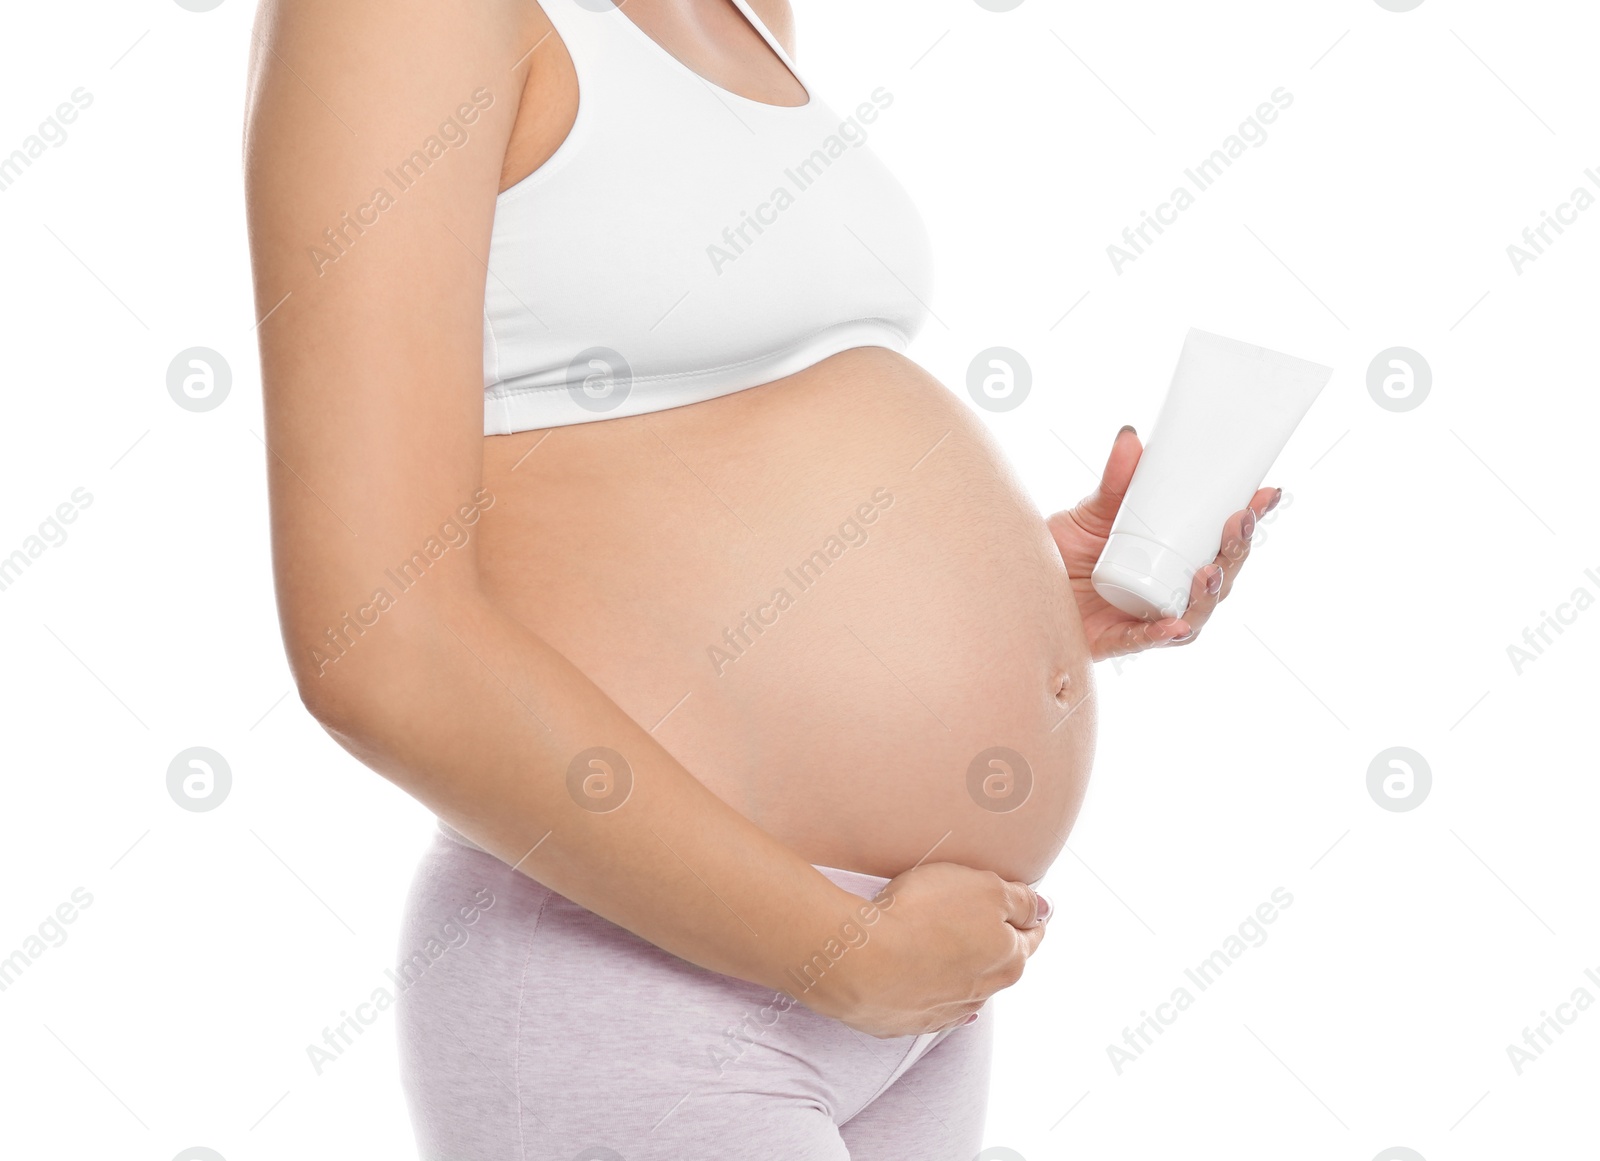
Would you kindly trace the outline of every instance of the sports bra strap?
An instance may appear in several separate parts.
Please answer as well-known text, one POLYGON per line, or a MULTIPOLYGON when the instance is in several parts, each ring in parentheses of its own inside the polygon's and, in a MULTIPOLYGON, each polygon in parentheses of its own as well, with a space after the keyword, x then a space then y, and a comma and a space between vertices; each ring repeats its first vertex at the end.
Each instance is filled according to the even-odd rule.
POLYGON ((732 0, 736 7, 740 10, 777 56, 809 93, 810 86, 786 51, 767 27, 751 8, 747 0, 732 0))
MULTIPOLYGON (((695 76, 694 70, 677 59, 610 0, 540 0, 542 7, 570 54, 579 80, 581 102, 583 83, 598 78, 607 89, 614 78, 629 88, 638 88, 640 81, 633 68, 639 63, 641 46, 659 63, 695 76)), ((772 33, 744 0, 730 0, 810 96, 811 85, 772 33)))

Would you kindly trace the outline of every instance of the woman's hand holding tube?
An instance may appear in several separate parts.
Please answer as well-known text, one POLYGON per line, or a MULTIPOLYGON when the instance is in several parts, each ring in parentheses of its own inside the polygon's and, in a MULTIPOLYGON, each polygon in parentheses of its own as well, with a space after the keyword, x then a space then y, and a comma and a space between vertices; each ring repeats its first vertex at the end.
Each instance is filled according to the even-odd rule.
POLYGON ((816 982, 798 997, 813 1009, 880 1038, 933 1032, 970 1022, 992 994, 1019 981, 1025 965, 1044 937, 1051 904, 1026 884, 954 863, 921 864, 893 878, 872 901, 863 900, 839 932, 833 958, 821 948, 807 966, 796 965, 793 984, 799 988, 801 975, 816 982))
POLYGON ((1143 450, 1134 428, 1124 426, 1115 439, 1097 490, 1074 507, 1051 516, 1047 523, 1065 565, 1095 661, 1157 647, 1193 643, 1221 600, 1228 596, 1248 555, 1257 520, 1278 505, 1282 489, 1268 487, 1257 490, 1247 507, 1231 515, 1223 527, 1220 550, 1214 560, 1197 571, 1191 584, 1189 604, 1182 616, 1147 623, 1110 605, 1092 588, 1090 576, 1104 548, 1143 450))

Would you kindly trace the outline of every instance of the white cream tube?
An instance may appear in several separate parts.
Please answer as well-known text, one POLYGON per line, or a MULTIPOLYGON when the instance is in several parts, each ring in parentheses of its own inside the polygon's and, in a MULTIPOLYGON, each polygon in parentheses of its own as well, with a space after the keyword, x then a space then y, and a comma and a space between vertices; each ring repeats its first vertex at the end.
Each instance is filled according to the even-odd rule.
POLYGON ((1095 591, 1114 607, 1147 621, 1179 616, 1187 606, 1193 575, 1218 555, 1226 518, 1247 505, 1289 437, 1333 373, 1331 368, 1196 329, 1189 330, 1165 399, 1091 579, 1095 591))

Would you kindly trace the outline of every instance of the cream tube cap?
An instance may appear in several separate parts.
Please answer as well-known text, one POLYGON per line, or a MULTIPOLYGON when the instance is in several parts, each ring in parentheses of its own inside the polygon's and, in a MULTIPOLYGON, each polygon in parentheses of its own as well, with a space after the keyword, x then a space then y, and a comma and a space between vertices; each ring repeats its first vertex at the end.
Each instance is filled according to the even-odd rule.
POLYGON ((1190 586, 1195 572, 1180 555, 1151 539, 1124 532, 1111 534, 1091 576, 1092 588, 1115 608, 1146 621, 1180 616, 1188 606, 1190 586))

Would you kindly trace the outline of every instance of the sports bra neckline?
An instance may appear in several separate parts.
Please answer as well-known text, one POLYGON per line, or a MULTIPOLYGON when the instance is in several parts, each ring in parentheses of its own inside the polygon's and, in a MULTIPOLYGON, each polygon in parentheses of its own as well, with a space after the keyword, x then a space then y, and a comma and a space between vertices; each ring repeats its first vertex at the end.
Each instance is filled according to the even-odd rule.
POLYGON ((793 67, 746 0, 730 0, 806 90, 805 105, 771 105, 718 87, 675 58, 609 0, 539 0, 571 58, 580 100, 568 133, 549 158, 497 196, 484 281, 484 435, 633 417, 690 405, 786 378, 842 351, 864 346, 905 352, 927 318, 934 271, 927 229, 908 194, 867 143, 896 96, 881 85, 844 109, 793 67))
MULTIPOLYGON (((623 12, 619 3, 598 9, 592 6, 597 0, 576 0, 592 12, 611 17, 625 26, 625 33, 645 45, 675 70, 702 83, 715 92, 757 109, 770 111, 770 115, 814 113, 820 108, 813 86, 744 0, 729 0, 766 43, 795 80, 806 91, 807 101, 799 105, 779 105, 753 99, 724 88, 700 74, 669 51, 623 12)), ((586 128, 583 78, 574 61, 575 79, 578 89, 578 107, 566 136, 552 153, 533 170, 496 194, 496 206, 535 184, 544 171, 554 169, 559 159, 578 143, 581 128, 586 128)), ((552 0, 559 4, 569 0, 552 0)))
POLYGON ((748 24, 753 28, 772 51, 781 64, 806 93, 806 101, 798 105, 782 105, 753 99, 727 89, 706 77, 679 58, 637 24, 622 9, 620 4, 614 7, 615 16, 676 66, 723 96, 731 97, 745 104, 776 111, 791 110, 797 111, 810 109, 816 104, 811 85, 801 75, 788 55, 750 8, 746 0, 729 0, 748 24))

